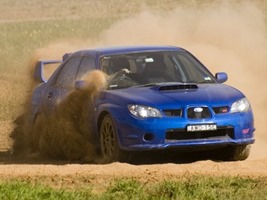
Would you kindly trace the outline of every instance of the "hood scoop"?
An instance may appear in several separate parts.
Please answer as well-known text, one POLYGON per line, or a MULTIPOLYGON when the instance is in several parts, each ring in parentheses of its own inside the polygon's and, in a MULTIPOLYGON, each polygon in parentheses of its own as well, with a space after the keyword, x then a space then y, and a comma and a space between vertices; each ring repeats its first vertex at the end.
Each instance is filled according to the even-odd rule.
POLYGON ((198 86, 195 84, 176 84, 174 85, 168 85, 162 86, 158 88, 158 91, 166 91, 181 90, 185 90, 198 89, 198 86))

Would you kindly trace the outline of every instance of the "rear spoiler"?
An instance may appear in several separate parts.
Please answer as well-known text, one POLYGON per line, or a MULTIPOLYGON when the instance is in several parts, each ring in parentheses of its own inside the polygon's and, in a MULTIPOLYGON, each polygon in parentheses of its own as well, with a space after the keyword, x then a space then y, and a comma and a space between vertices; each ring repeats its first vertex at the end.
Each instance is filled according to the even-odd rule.
POLYGON ((49 60, 47 61, 38 61, 35 66, 34 73, 34 80, 40 83, 46 82, 47 80, 46 81, 43 75, 43 68, 45 65, 61 63, 63 62, 60 60, 49 60))

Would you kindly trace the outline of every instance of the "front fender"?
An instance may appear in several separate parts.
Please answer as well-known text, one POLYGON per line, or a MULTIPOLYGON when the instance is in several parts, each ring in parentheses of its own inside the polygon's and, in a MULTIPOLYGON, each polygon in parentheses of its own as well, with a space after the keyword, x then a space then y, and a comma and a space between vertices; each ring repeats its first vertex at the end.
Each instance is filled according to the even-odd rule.
POLYGON ((119 135, 120 130, 119 123, 118 123, 125 114, 125 110, 122 106, 108 103, 104 104, 102 104, 102 105, 96 108, 96 114, 97 134, 97 138, 99 138, 99 135, 101 123, 103 118, 108 114, 110 115, 113 121, 114 125, 116 129, 117 138, 120 140, 118 142, 121 147, 121 142, 120 133, 119 135))

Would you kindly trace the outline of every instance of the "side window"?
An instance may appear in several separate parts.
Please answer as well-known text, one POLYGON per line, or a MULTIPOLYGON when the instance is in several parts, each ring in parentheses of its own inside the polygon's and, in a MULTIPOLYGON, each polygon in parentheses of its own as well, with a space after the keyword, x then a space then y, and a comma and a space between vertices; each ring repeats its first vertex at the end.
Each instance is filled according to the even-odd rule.
POLYGON ((73 87, 75 79, 77 73, 78 67, 81 61, 81 57, 75 57, 71 59, 63 66, 63 67, 60 72, 55 84, 60 87, 64 87, 65 88, 69 87, 73 87))
POLYGON ((79 70, 77 74, 76 80, 77 80, 81 79, 83 75, 92 70, 96 69, 94 57, 90 56, 85 56, 87 57, 83 57, 83 58, 80 65, 79 70))

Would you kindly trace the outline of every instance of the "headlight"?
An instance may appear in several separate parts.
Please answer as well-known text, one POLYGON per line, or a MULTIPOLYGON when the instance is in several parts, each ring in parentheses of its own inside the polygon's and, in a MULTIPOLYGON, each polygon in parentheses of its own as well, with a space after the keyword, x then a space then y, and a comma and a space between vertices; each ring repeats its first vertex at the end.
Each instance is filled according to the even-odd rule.
POLYGON ((248 100, 245 98, 243 98, 233 103, 230 110, 231 113, 240 112, 245 112, 249 110, 250 109, 250 105, 248 100))
POLYGON ((132 114, 137 117, 141 118, 158 117, 162 117, 162 115, 158 109, 152 107, 140 105, 128 105, 128 108, 131 113, 132 114))

